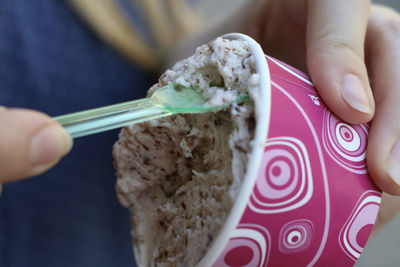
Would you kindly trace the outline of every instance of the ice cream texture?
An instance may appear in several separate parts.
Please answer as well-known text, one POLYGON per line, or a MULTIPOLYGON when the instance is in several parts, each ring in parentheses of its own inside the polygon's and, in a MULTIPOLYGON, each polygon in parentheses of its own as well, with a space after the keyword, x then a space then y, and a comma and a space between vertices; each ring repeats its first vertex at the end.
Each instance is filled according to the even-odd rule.
MULTIPOLYGON (((236 103, 223 110, 198 114, 177 115, 130 126, 123 128, 113 150, 118 180, 116 185, 117 195, 121 204, 130 209, 135 258, 139 266, 195 266, 206 253, 208 248, 216 237, 228 214, 238 193, 247 168, 248 155, 251 151, 255 125, 253 105, 252 101, 238 104, 236 103)), ((245 41, 218 38, 208 44, 200 46, 192 56, 179 62, 160 77, 159 82, 148 91, 148 96, 159 88, 173 82, 179 84, 196 88, 208 100, 210 105, 221 105, 232 102, 238 95, 247 94, 254 98, 258 79, 255 67, 255 61, 245 41)))

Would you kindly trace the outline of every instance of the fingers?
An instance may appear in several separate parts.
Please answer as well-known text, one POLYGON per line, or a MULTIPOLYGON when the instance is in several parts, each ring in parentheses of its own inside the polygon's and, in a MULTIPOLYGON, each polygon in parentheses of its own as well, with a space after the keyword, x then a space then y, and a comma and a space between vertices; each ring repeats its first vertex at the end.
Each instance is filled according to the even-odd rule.
POLYGON ((62 127, 46 115, 39 112, 19 109, 9 109, 1 108, 0 113, 0 183, 13 181, 35 175, 43 172, 51 167, 59 161, 59 159, 69 151, 72 145, 72 138, 64 131, 62 127))
POLYGON ((308 0, 307 13, 307 32, 306 36, 307 54, 307 65, 312 79, 319 93, 327 105, 333 112, 346 121, 353 123, 363 123, 368 121, 372 118, 374 111, 374 102, 364 61, 364 44, 366 29, 368 20, 370 0, 351 1, 345 0, 308 0))
POLYGON ((368 31, 366 47, 372 81, 377 108, 375 116, 371 126, 367 154, 368 168, 371 175, 377 185, 384 191, 391 194, 400 195, 400 48, 400 15, 394 11, 390 9, 382 7, 375 7, 371 10, 370 23, 368 31))

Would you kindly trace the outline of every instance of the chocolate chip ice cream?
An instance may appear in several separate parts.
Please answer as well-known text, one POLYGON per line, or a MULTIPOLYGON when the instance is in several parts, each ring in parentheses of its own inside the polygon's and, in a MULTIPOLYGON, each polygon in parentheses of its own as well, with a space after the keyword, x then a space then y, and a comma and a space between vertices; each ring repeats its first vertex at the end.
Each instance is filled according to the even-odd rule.
MULTIPOLYGON (((178 115, 129 126, 122 130, 114 147, 115 164, 118 178, 116 187, 119 201, 130 210, 134 250, 138 266, 193 266, 199 261, 215 238, 228 215, 239 189, 246 170, 248 155, 251 151, 255 125, 252 100, 245 103, 233 104, 220 111, 200 114, 178 115)), ((219 38, 208 44, 199 47, 194 55, 180 62, 161 76, 158 83, 149 90, 148 94, 172 82, 186 86, 190 86, 199 90, 211 105, 229 103, 239 95, 251 93, 257 85, 258 75, 255 71, 254 59, 244 41, 219 38)))

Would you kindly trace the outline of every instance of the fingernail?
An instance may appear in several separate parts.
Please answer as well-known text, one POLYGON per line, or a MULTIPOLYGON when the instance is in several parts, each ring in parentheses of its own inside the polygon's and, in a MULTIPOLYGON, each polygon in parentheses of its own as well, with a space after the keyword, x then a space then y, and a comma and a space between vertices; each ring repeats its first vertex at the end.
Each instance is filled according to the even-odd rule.
POLYGON ((34 136, 31 142, 30 151, 30 158, 32 166, 38 166, 47 165, 56 161, 69 152, 72 147, 72 139, 68 133, 61 127, 57 125, 52 125, 43 129, 34 136))
POLYGON ((400 185, 400 140, 396 142, 391 151, 388 159, 385 165, 385 169, 386 171, 393 181, 400 185))
POLYGON ((370 106, 366 89, 363 85, 361 81, 356 75, 352 74, 344 74, 342 81, 342 94, 345 101, 353 108, 361 112, 366 113, 371 113, 372 111, 370 106))

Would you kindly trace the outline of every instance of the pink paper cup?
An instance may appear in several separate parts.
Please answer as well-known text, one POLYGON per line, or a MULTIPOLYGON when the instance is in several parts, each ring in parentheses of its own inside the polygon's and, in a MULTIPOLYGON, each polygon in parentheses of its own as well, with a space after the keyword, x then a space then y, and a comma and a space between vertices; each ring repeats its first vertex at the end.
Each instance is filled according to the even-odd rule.
POLYGON ((381 199, 381 193, 371 181, 367 174, 365 157, 369 125, 350 125, 340 120, 324 106, 307 75, 269 56, 265 56, 260 46, 250 37, 240 34, 227 34, 224 38, 245 40, 249 45, 250 49, 256 60, 256 67, 259 74, 259 91, 254 95, 255 115, 257 121, 254 140, 241 190, 223 227, 208 251, 197 266, 233 267, 242 266, 353 266, 361 253, 375 222, 381 199))

